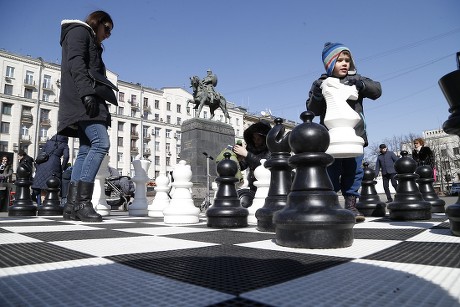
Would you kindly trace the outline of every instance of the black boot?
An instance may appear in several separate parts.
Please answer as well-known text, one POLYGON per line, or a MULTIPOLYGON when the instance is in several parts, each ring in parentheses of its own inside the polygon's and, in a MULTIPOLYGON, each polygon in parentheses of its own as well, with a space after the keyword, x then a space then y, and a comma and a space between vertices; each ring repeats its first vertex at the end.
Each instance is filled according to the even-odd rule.
POLYGON ((75 220, 74 206, 76 201, 77 191, 78 187, 76 182, 71 181, 69 184, 67 195, 67 201, 63 211, 63 216, 64 220, 71 220, 69 219, 75 220))
POLYGON ((76 220, 80 220, 83 222, 102 222, 102 216, 95 211, 91 202, 94 187, 94 183, 88 182, 78 181, 78 185, 77 193, 76 202, 74 206, 75 216, 76 220))
POLYGON ((344 196, 345 202, 345 209, 347 209, 349 210, 354 214, 356 223, 363 222, 365 219, 364 215, 357 210, 356 205, 356 196, 350 195, 346 196, 344 196))

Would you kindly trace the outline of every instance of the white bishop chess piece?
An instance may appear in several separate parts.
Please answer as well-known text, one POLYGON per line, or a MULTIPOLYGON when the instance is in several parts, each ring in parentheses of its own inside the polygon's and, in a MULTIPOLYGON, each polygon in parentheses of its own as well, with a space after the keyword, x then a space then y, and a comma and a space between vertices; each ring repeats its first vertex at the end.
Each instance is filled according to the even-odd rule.
POLYGON ((361 120, 360 115, 349 106, 347 100, 358 100, 358 91, 355 85, 348 85, 342 84, 338 78, 333 78, 329 77, 323 81, 321 86, 323 95, 326 101, 327 107, 324 123, 329 130, 330 139, 330 143, 326 152, 336 158, 346 158, 359 156, 363 154, 364 139, 358 136, 357 137, 354 127, 361 120))

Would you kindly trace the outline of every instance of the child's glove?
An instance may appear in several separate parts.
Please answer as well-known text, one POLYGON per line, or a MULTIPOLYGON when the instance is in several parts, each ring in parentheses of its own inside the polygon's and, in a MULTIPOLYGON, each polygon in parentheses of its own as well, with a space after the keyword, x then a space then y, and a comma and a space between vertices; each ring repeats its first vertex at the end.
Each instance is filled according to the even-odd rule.
POLYGON ((365 86, 362 80, 358 79, 351 79, 347 80, 347 85, 351 85, 349 86, 355 85, 358 91, 358 92, 362 90, 365 86))
POLYGON ((323 98, 322 90, 321 86, 322 82, 322 80, 316 80, 313 84, 312 95, 315 99, 319 100, 323 98))
POLYGON ((96 96, 92 95, 88 95, 83 97, 83 103, 86 109, 86 114, 89 115, 90 118, 92 118, 96 117, 99 113, 99 104, 97 99, 96 96))

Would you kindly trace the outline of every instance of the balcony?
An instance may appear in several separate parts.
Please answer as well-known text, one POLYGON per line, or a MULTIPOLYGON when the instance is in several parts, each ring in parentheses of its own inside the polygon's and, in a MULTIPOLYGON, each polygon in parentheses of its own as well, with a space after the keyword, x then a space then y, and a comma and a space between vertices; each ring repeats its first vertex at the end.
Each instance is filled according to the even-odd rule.
POLYGON ((134 101, 128 100, 128 102, 131 106, 132 109, 139 109, 139 104, 134 101))
POLYGON ((143 111, 146 112, 151 113, 151 109, 150 106, 146 105, 143 106, 143 111))
POLYGON ((22 124, 31 125, 33 124, 33 115, 29 113, 28 113, 21 115, 21 122, 22 124))
POLYGON ((48 84, 44 83, 43 86, 43 90, 45 91, 54 92, 54 86, 52 84, 48 84))
POLYGON ((151 155, 151 151, 150 148, 144 148, 143 152, 144 156, 151 155))
POLYGON ((11 83, 11 82, 13 78, 8 76, 5 76, 5 80, 7 83, 11 83))
POLYGON ((40 121, 40 125, 43 126, 49 126, 47 127, 51 126, 51 120, 47 118, 42 118, 40 121))
POLYGON ((24 144, 25 143, 29 144, 31 143, 31 139, 32 139, 30 135, 21 135, 20 138, 20 143, 24 144))
POLYGON ((138 147, 133 146, 132 145, 130 149, 132 154, 138 154, 139 152, 139 151, 138 147))
POLYGON ((47 142, 49 139, 48 137, 40 137, 39 140, 39 144, 43 144, 47 142))
POLYGON ((151 136, 148 134, 144 134, 144 140, 146 141, 150 141, 151 140, 151 136))
POLYGON ((137 131, 131 131, 130 134, 131 134, 131 138, 134 139, 138 139, 139 137, 139 135, 137 131))
POLYGON ((29 88, 37 89, 36 88, 36 82, 34 81, 29 80, 25 79, 24 82, 24 87, 29 88))

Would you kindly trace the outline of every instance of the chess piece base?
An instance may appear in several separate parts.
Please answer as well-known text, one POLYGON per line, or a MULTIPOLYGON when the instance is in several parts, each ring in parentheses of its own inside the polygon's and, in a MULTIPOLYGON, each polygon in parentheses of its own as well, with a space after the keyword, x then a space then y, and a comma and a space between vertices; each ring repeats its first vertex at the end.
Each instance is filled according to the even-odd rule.
POLYGON ((431 205, 427 202, 423 201, 423 202, 420 201, 412 203, 394 201, 388 205, 389 215, 390 219, 399 220, 427 220, 431 219, 431 205))
POLYGON ((453 204, 448 206, 446 210, 446 215, 449 217, 450 227, 452 234, 456 236, 460 236, 460 197, 456 204, 453 204))

